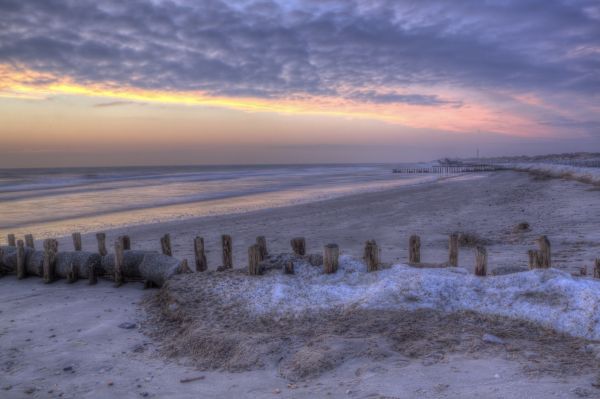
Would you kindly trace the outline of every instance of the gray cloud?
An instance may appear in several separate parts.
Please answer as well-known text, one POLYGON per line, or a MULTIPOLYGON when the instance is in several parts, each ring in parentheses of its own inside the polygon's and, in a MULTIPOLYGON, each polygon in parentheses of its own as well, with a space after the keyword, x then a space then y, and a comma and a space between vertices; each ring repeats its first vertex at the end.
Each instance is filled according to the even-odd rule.
POLYGON ((140 0, 0 0, 0 60, 58 74, 67 74, 82 83, 109 81, 151 89, 204 90, 212 94, 229 96, 248 95, 269 98, 307 95, 346 95, 371 102, 447 105, 440 97, 416 93, 408 95, 378 94, 372 88, 448 85, 478 90, 514 90, 542 95, 547 92, 589 97, 595 103, 600 102, 600 8, 596 0, 497 0, 482 2, 478 0, 451 1, 433 0, 310 0, 300 1, 268 0, 158 0, 154 1, 140 0))

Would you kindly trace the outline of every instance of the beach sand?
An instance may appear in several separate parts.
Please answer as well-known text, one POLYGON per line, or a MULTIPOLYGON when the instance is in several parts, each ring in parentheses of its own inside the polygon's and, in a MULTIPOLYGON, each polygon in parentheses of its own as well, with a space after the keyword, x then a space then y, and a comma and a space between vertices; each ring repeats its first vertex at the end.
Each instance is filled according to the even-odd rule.
MULTIPOLYGON (((534 374, 525 371, 541 361, 535 351, 527 353, 533 342, 514 342, 520 356, 514 357, 506 346, 497 347, 489 343, 474 351, 462 350, 447 354, 431 363, 425 356, 407 357, 397 353, 375 360, 363 357, 346 359, 337 367, 305 381, 295 382, 282 378, 275 366, 245 372, 199 371, 183 359, 164 358, 159 353, 159 343, 143 333, 141 327, 149 321, 141 302, 157 294, 157 290, 143 291, 140 283, 130 283, 117 289, 105 280, 90 288, 84 281, 69 286, 62 281, 46 286, 36 277, 17 282, 13 275, 0 279, 0 368, 0 397, 12 398, 33 397, 92 398, 133 397, 205 398, 244 397, 425 398, 598 397, 600 391, 595 388, 597 370, 590 368, 560 370, 537 368, 534 374), (136 323, 133 329, 119 328, 122 323, 136 323), (180 380, 195 377, 204 378, 184 384, 180 380)), ((236 267, 246 267, 247 248, 258 235, 266 235, 271 252, 289 251, 289 240, 296 236, 306 236, 309 252, 318 252, 328 242, 338 242, 343 253, 360 256, 366 239, 377 239, 385 262, 406 261, 409 234, 421 234, 424 262, 446 262, 448 234, 454 231, 471 232, 486 240, 490 269, 501 266, 527 265, 527 249, 534 247, 533 240, 543 233, 552 241, 554 266, 573 272, 583 265, 591 266, 600 251, 600 233, 597 228, 600 217, 600 191, 583 183, 559 180, 536 180, 524 173, 503 172, 446 179, 437 183, 346 197, 314 203, 242 214, 195 219, 108 231, 109 242, 122 233, 130 234, 134 248, 159 249, 159 237, 166 232, 171 233, 175 256, 192 260, 192 240, 195 235, 205 236, 210 269, 220 266, 220 234, 232 234, 234 242, 234 262, 236 267), (514 232, 514 225, 527 221, 532 231, 514 232)), ((460 248, 459 265, 471 270, 473 265, 472 249, 460 248)), ((84 248, 93 249, 96 241, 92 235, 85 235, 84 248)), ((71 248, 70 236, 60 240, 62 248, 71 248)))
MULTIPOLYGON (((454 231, 472 233, 483 239, 488 251, 490 269, 501 266, 527 266, 527 249, 538 248, 534 242, 540 235, 547 235, 552 243, 554 267, 574 272, 584 265, 591 269, 594 260, 600 254, 600 191, 594 186, 573 181, 554 179, 541 180, 524 173, 506 171, 488 174, 474 174, 447 178, 435 183, 412 186, 374 193, 355 195, 312 203, 245 213, 136 226, 107 231, 107 243, 112 243, 119 234, 130 234, 133 248, 160 250, 160 237, 167 232, 171 234, 174 256, 189 259, 193 264, 193 237, 204 236, 210 270, 222 264, 220 237, 223 233, 233 236, 234 256, 234 267, 243 268, 247 266, 247 248, 254 243, 257 236, 265 235, 271 252, 286 252, 290 250, 290 239, 299 236, 306 238, 308 252, 321 252, 324 244, 339 243, 341 253, 360 256, 366 240, 375 239, 382 251, 381 255, 384 262, 405 262, 408 258, 408 239, 411 234, 419 234, 421 238, 422 262, 447 262, 448 235, 454 231), (514 232, 515 225, 525 221, 531 225, 530 231, 514 232)), ((459 254, 459 266, 472 270, 474 265, 473 249, 465 248, 459 254)), ((95 235, 83 235, 84 249, 95 250, 95 235)), ((61 248, 72 248, 71 237, 64 237, 59 240, 61 248)))

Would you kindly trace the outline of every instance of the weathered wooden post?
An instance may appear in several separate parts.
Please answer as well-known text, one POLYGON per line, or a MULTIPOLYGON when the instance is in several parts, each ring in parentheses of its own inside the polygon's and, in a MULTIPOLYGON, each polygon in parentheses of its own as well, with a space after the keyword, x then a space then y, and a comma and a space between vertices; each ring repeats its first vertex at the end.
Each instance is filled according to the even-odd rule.
POLYGON ((304 237, 296 237, 291 240, 291 246, 293 250, 294 254, 298 255, 299 256, 304 256, 306 253, 306 242, 304 237))
POLYGON ((481 246, 477 246, 476 249, 476 256, 475 275, 480 276, 486 276, 487 272, 487 252, 486 248, 481 246))
POLYGON ((379 267, 380 262, 378 245, 377 245, 375 240, 366 241, 364 251, 364 257, 366 264, 368 273, 369 272, 377 271, 379 267))
POLYGON ((528 266, 530 270, 536 269, 538 266, 538 251, 533 249, 529 249, 531 250, 528 250, 528 266))
POLYGON ((25 253, 25 249, 23 240, 18 240, 16 248, 17 248, 16 255, 16 274, 18 279, 24 279, 26 276, 25 253))
POLYGON ((25 246, 32 249, 35 249, 33 234, 27 234, 24 236, 25 240, 25 246))
POLYGON ((448 261, 449 266, 456 267, 458 266, 459 238, 459 234, 458 233, 454 233, 449 236, 449 263, 448 261))
POLYGON ((97 284, 97 280, 96 267, 93 263, 89 265, 88 272, 88 283, 89 285, 93 285, 97 284))
POLYGON ((231 236, 227 235, 222 235, 222 253, 223 269, 233 269, 232 248, 232 240, 231 236))
POLYGON ((205 253, 204 239, 201 237, 196 237, 194 240, 194 250, 195 254, 196 272, 202 272, 206 271, 208 267, 207 264, 207 259, 205 253))
POLYGON ((77 232, 73 233, 72 232, 72 237, 74 249, 76 251, 81 251, 82 249, 82 244, 81 233, 77 232))
POLYGON ((593 273, 593 277, 596 279, 600 279, 600 259, 595 259, 595 264, 593 273))
POLYGON ((551 246, 547 236, 544 235, 538 238, 537 241, 540 248, 538 255, 541 268, 551 268, 551 246))
POLYGON ((324 248, 324 254, 323 258, 324 266, 324 272, 327 274, 331 274, 336 272, 338 268, 339 262, 339 246, 336 244, 327 244, 324 248))
POLYGON ((73 263, 75 262, 70 262, 69 266, 67 271, 66 278, 68 284, 72 284, 78 280, 78 267, 73 263))
POLYGON ((96 237, 98 245, 98 252, 100 256, 106 256, 108 253, 106 246, 106 234, 103 232, 98 232, 100 233, 96 233, 96 237))
POLYGON ((417 235, 412 235, 409 239, 409 263, 412 264, 416 264, 420 263, 421 259, 420 250, 421 245, 420 241, 420 237, 417 235))
POLYGON ((8 246, 16 247, 16 238, 14 234, 8 234, 7 236, 7 240, 8 246))
POLYGON ((166 233, 160 240, 162 252, 163 254, 168 256, 172 256, 172 252, 170 234, 166 233))
POLYGON ((266 238, 265 236, 258 236, 256 239, 256 243, 260 248, 260 257, 261 261, 265 259, 268 254, 266 238))
POLYGON ((287 274, 295 274, 294 266, 294 262, 291 260, 289 260, 285 265, 284 269, 284 273, 287 274))
POLYGON ((260 262, 260 252, 261 250, 259 244, 254 244, 248 248, 248 269, 249 275, 261 275, 260 262))
POLYGON ((55 279, 55 270, 56 254, 58 250, 58 242, 53 239, 46 239, 43 243, 44 250, 43 267, 43 280, 45 284, 52 283, 55 279))
POLYGON ((118 240, 121 242, 123 251, 124 250, 131 250, 131 240, 129 236, 127 235, 123 235, 118 237, 118 240))
POLYGON ((123 271, 124 261, 124 251, 123 240, 119 239, 115 243, 115 261, 114 276, 115 286, 118 287, 122 285, 124 281, 123 271))

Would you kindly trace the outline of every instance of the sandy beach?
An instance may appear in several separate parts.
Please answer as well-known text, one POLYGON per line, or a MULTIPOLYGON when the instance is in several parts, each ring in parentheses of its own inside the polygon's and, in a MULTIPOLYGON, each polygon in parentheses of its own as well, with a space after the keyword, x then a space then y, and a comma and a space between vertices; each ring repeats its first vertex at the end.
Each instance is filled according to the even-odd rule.
MULTIPOLYGON (((205 369, 183 357, 166 358, 162 350, 164 342, 152 338, 153 318, 147 316, 147 305, 160 290, 142 290, 141 283, 130 283, 118 289, 106 280, 91 288, 82 281, 70 286, 61 281, 46 286, 36 277, 17 282, 13 275, 0 279, 0 314, 3 321, 0 333, 2 398, 38 397, 89 398, 118 397, 281 397, 298 398, 321 397, 383 398, 518 397, 597 397, 594 351, 585 351, 586 341, 565 341, 559 337, 538 339, 536 329, 525 329, 522 336, 507 336, 501 345, 484 339, 485 334, 501 327, 493 322, 457 324, 463 335, 425 336, 418 342, 439 343, 412 358, 394 350, 382 357, 369 350, 367 356, 346 357, 337 365, 300 382, 284 377, 276 363, 234 372, 205 369), (548 357, 545 345, 552 346, 558 359, 568 359, 574 347, 578 352, 571 364, 548 357), (457 347, 447 344, 457 339, 463 343, 457 347)), ((552 242, 555 267, 576 273, 584 265, 591 266, 600 245, 597 228, 600 211, 599 191, 592 186, 573 181, 536 179, 526 173, 504 172, 450 177, 435 183, 254 212, 147 225, 107 231, 109 243, 123 233, 130 234, 133 248, 160 250, 159 237, 168 231, 173 240, 174 256, 192 260, 192 238, 197 235, 205 237, 210 270, 220 265, 220 234, 232 234, 234 242, 234 267, 247 268, 247 248, 258 235, 266 235, 270 252, 289 252, 289 240, 297 235, 306 237, 309 252, 319 252, 324 243, 339 243, 343 255, 360 256, 366 239, 376 239, 382 250, 382 260, 391 264, 407 260, 408 235, 421 234, 424 262, 446 262, 448 233, 459 231, 479 236, 488 248, 490 269, 503 266, 527 266, 527 250, 534 247, 534 239, 545 233, 552 242), (529 222, 531 231, 514 231, 515 224, 529 222)), ((459 265, 471 271, 474 263, 472 248, 460 248, 459 265)), ((93 235, 83 235, 84 249, 94 250, 96 243, 93 235)), ((70 248, 70 237, 62 237, 60 246, 70 248)), ((346 345, 331 341, 322 345, 346 345)))
MULTIPOLYGON (((160 236, 170 232, 175 256, 193 261, 193 238, 201 235, 205 240, 209 269, 216 269, 221 263, 220 237, 223 233, 233 235, 234 266, 242 268, 247 266, 247 249, 260 234, 266 236, 269 249, 277 253, 290 251, 290 239, 299 236, 306 238, 308 252, 320 252, 323 245, 334 242, 339 245, 342 253, 361 256, 365 240, 375 239, 382 250, 382 260, 389 263, 408 260, 408 239, 411 234, 421 235, 423 262, 443 262, 447 260, 448 235, 453 232, 471 233, 480 237, 488 249, 490 268, 505 266, 527 266, 527 250, 535 247, 534 239, 547 234, 553 246, 554 267, 574 272, 586 265, 591 268, 600 248, 600 234, 596 227, 600 218, 600 191, 594 186, 574 181, 555 179, 537 179, 526 173, 508 171, 488 174, 470 174, 445 178, 436 182, 365 194, 354 195, 306 204, 214 217, 194 218, 172 222, 135 226, 107 231, 107 242, 111 243, 121 234, 130 234, 135 249, 160 250, 160 236), (530 231, 514 232, 515 225, 522 222, 530 223, 530 231)), ((459 266, 471 269, 474 263, 472 250, 466 249, 459 254, 459 266)), ((92 233, 83 236, 83 249, 96 250, 96 240, 92 233)), ((71 236, 58 239, 62 248, 72 248, 71 236)))

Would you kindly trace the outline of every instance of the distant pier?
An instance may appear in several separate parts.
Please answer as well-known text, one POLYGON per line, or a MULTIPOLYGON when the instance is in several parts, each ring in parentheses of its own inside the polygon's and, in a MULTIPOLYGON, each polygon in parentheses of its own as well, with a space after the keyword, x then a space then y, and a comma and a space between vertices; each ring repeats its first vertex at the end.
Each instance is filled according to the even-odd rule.
POLYGON ((415 167, 399 168, 393 169, 393 173, 406 174, 448 174, 461 173, 484 172, 489 172, 503 170, 504 168, 498 165, 480 164, 478 165, 455 165, 449 166, 445 165, 424 167, 415 167))

